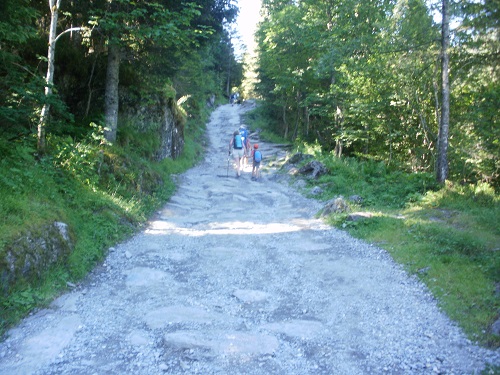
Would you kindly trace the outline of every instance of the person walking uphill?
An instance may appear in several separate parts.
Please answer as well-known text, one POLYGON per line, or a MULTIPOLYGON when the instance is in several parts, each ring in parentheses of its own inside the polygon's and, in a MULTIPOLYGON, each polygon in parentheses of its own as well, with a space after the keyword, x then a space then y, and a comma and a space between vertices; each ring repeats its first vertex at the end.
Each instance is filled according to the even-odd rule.
POLYGON ((248 158, 250 157, 250 153, 249 155, 251 149, 250 144, 248 130, 247 130, 245 125, 241 125, 239 128, 239 132, 242 138, 242 141, 245 148, 245 151, 243 161, 243 168, 246 167, 248 158))
POLYGON ((251 154, 253 162, 252 173, 252 180, 257 181, 260 177, 260 172, 259 167, 260 169, 260 163, 262 159, 262 153, 258 148, 258 144, 254 144, 254 147, 251 154))
POLYGON ((240 133, 237 129, 233 134, 233 136, 230 141, 229 146, 229 153, 231 156, 231 150, 233 155, 234 161, 236 165, 237 177, 240 177, 243 166, 243 158, 246 152, 245 147, 240 133))

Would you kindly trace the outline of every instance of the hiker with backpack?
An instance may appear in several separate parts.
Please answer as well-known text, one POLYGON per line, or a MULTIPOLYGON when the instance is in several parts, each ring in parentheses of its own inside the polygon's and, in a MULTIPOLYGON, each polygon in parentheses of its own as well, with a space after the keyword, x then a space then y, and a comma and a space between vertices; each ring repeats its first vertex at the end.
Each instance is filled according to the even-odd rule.
POLYGON ((237 177, 241 177, 241 172, 243 168, 243 164, 242 160, 246 152, 245 148, 245 144, 244 144, 239 130, 236 130, 233 134, 233 136, 230 141, 229 146, 229 156, 232 152, 237 171, 237 177))
POLYGON ((252 178, 250 178, 254 181, 258 180, 260 177, 260 163, 262 159, 262 152, 257 148, 259 148, 258 144, 254 144, 253 151, 252 149, 251 156, 253 161, 252 174, 252 178))
POLYGON ((243 145, 244 143, 245 149, 243 163, 243 167, 245 167, 247 163, 247 161, 250 156, 250 153, 249 155, 251 149, 250 145, 249 136, 248 130, 247 130, 245 125, 240 125, 239 130, 240 136, 241 134, 243 145))

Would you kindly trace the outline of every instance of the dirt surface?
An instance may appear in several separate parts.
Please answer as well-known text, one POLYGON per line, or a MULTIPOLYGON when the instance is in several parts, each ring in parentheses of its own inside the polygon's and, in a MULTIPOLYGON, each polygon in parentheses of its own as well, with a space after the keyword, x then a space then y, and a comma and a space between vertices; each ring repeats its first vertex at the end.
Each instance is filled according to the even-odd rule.
POLYGON ((227 148, 232 133, 238 126, 245 106, 224 105, 215 111, 207 128, 212 147, 203 163, 180 176, 178 192, 149 224, 146 230, 112 249, 103 264, 71 292, 60 297, 48 308, 34 314, 8 333, 8 338, 0 344, 0 374, 364 374, 458 374, 479 373, 486 363, 500 364, 499 351, 491 351, 474 346, 440 310, 424 286, 397 266, 383 250, 352 238, 345 233, 329 227, 313 217, 320 207, 317 202, 304 198, 285 182, 279 182, 271 165, 272 158, 285 156, 279 148, 259 142, 264 158, 262 180, 251 181, 249 168, 238 180, 233 169, 227 170, 227 148))

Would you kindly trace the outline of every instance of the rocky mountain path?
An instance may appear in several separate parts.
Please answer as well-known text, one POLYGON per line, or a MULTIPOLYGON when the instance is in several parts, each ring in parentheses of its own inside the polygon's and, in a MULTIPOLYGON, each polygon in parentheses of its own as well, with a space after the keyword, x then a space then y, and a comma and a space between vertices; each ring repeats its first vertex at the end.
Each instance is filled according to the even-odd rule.
POLYGON ((112 249, 103 264, 96 268, 85 281, 10 331, 6 340, 0 343, 0 374, 204 374, 462 374, 479 373, 487 363, 500 364, 500 353, 475 346, 437 307, 437 303, 417 279, 409 276, 382 249, 352 238, 344 232, 331 228, 315 217, 319 204, 302 196, 287 184, 276 181, 273 160, 285 156, 281 148, 259 142, 264 157, 261 181, 251 181, 249 166, 238 180, 232 168, 228 169, 227 151, 232 132, 238 128, 246 105, 224 105, 215 110, 207 127, 211 145, 204 162, 178 177, 178 191, 141 233, 112 249))

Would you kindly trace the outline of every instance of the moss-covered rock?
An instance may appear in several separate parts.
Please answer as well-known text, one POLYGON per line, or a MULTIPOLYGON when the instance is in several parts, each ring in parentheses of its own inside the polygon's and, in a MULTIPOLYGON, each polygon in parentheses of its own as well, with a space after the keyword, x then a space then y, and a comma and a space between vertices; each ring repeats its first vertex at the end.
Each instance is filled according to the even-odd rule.
POLYGON ((5 247, 4 251, 0 253, 0 293, 4 294, 8 292, 11 287, 21 280, 29 280, 40 278, 45 271, 53 265, 60 262, 65 262, 68 256, 73 249, 74 243, 68 225, 61 222, 55 222, 36 228, 31 228, 24 233, 5 247))

